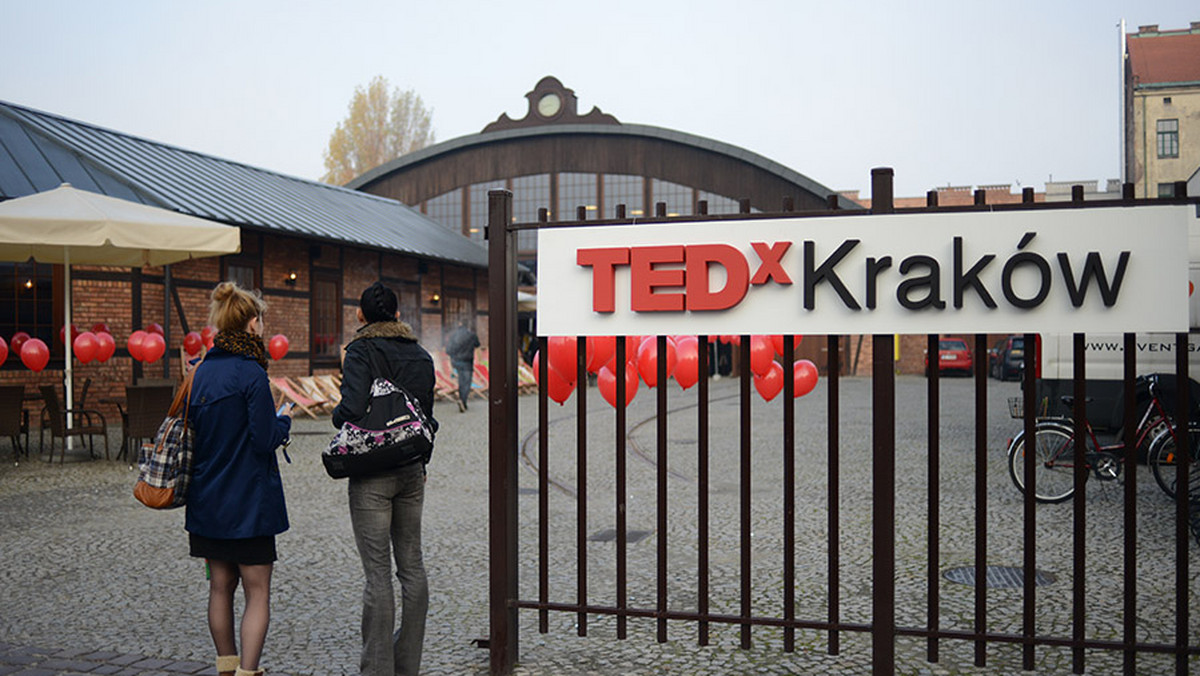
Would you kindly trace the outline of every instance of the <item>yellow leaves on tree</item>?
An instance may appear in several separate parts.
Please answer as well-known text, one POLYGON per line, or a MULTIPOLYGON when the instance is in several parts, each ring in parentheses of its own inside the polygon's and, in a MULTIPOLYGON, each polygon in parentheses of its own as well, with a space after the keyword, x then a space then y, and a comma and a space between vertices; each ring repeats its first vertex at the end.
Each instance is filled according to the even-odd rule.
POLYGON ((342 185, 373 168, 433 143, 435 139, 431 125, 432 111, 425 107, 420 97, 412 89, 402 92, 397 88, 390 88, 387 79, 377 75, 365 89, 357 86, 348 108, 347 117, 337 125, 330 138, 324 157, 325 174, 320 179, 326 183, 342 185))

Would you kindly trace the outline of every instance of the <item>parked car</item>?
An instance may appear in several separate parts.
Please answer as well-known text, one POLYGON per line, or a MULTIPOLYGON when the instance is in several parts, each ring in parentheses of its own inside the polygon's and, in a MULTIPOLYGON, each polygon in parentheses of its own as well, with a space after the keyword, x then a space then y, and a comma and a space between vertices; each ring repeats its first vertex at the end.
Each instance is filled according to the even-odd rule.
MULTIPOLYGON (((937 360, 939 372, 960 372, 964 375, 971 375, 973 368, 973 359, 972 354, 965 340, 958 338, 940 338, 939 343, 939 352, 937 360)), ((929 359, 926 355, 926 373, 929 373, 929 359)))
POLYGON ((995 355, 990 364, 990 375, 1001 380, 1020 379, 1024 368, 1024 336, 1014 335, 1001 340, 994 346, 995 355))

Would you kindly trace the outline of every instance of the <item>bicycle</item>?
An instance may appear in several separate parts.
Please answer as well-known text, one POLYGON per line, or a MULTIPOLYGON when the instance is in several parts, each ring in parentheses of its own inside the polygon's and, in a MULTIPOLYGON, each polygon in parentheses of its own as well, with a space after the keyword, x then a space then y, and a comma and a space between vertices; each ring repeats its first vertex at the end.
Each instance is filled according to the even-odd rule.
MULTIPOLYGON (((1157 483, 1169 498, 1174 499, 1178 473, 1176 466, 1178 461, 1178 437, 1169 430, 1163 430, 1152 443, 1147 458, 1147 462, 1157 483)), ((1191 496, 1200 496, 1200 424, 1189 422, 1190 461, 1187 482, 1191 496)))
MULTIPOLYGON (((1044 503, 1061 503, 1071 498, 1075 490, 1074 478, 1076 445, 1075 422, 1070 416, 1039 416, 1035 426, 1035 500, 1044 503)), ((1150 398, 1135 430, 1135 445, 1141 449, 1149 440, 1151 450, 1157 440, 1175 439, 1175 426, 1160 396, 1157 376, 1138 376, 1137 387, 1147 391, 1150 398)), ((1084 420, 1085 444, 1084 464, 1088 471, 1083 477, 1093 476, 1099 481, 1114 481, 1120 477, 1124 464, 1125 443, 1119 434, 1115 443, 1101 444, 1089 422, 1084 420)), ((1010 477, 1019 490, 1024 493, 1026 450, 1023 430, 1013 438, 1008 447, 1008 466, 1010 477)), ((1009 398, 1010 416, 1023 419, 1023 397, 1009 398)), ((1073 408, 1074 396, 1062 396, 1061 400, 1067 408, 1073 408)))

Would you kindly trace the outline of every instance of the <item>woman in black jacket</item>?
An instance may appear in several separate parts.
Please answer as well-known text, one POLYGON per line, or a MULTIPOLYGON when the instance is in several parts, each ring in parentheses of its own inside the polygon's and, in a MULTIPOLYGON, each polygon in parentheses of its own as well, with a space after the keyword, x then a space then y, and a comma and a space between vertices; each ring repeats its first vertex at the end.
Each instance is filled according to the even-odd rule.
MULTIPOLYGON (((360 666, 362 676, 416 675, 419 670, 428 604, 428 588, 421 547, 421 518, 425 479, 425 464, 421 460, 374 475, 349 478, 349 503, 352 526, 365 573, 362 620, 363 642, 360 666), (401 628, 395 634, 395 600, 391 579, 393 558, 402 590, 401 628)), ((417 342, 410 326, 397 319, 397 296, 378 281, 362 293, 357 317, 364 324, 347 346, 343 359, 342 401, 333 412, 333 426, 340 428, 343 422, 361 421, 367 411, 374 379, 383 376, 406 390, 417 399, 435 429, 432 408, 435 378, 432 358, 417 342)))

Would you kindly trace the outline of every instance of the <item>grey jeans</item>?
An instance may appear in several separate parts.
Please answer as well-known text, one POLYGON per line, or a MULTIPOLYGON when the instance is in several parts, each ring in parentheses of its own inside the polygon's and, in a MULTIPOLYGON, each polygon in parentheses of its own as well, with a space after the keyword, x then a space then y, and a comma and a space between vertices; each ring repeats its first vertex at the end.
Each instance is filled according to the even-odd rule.
POLYGON ((423 463, 417 462, 387 473, 350 479, 348 488, 351 520, 365 575, 362 621, 363 648, 359 667, 363 676, 416 676, 419 670, 429 596, 427 579, 422 557, 421 524, 425 477, 423 463), (401 585, 402 606, 400 628, 393 633, 395 622, 395 600, 391 578, 393 555, 397 569, 395 574, 401 585))

